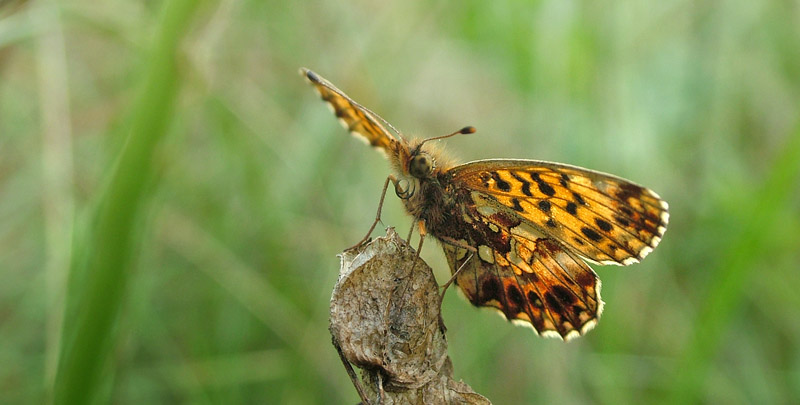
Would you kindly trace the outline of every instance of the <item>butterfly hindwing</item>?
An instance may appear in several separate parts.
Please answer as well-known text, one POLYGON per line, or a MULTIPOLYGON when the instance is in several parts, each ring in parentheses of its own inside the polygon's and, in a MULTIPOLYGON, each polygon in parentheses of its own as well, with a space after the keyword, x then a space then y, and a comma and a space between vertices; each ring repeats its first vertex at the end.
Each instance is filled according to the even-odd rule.
MULTIPOLYGON (((602 302, 600 298, 600 281, 587 264, 564 249, 554 240, 546 238, 528 239, 510 234, 507 230, 495 228, 506 237, 510 250, 504 254, 502 246, 497 249, 478 244, 478 252, 470 256, 465 249, 449 245, 443 247, 452 271, 464 266, 455 282, 473 305, 493 307, 499 310, 510 320, 531 325, 541 336, 557 336, 566 340, 581 335, 593 327, 602 310, 602 302)), ((495 233, 487 226, 484 231, 495 233)), ((487 240, 497 240, 496 236, 487 240)))
POLYGON ((538 161, 514 160, 483 160, 457 166, 449 172, 457 185, 477 192, 472 194, 476 205, 490 211, 504 210, 518 216, 538 232, 554 239, 583 257, 602 264, 626 265, 640 261, 658 244, 666 228, 669 216, 667 204, 651 191, 621 178, 572 166, 538 161))

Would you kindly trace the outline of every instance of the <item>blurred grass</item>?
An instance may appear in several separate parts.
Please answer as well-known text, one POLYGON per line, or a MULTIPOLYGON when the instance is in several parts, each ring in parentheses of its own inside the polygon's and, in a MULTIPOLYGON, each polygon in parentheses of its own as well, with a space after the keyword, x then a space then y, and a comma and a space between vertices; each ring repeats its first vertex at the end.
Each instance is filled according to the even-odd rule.
POLYGON ((130 270, 138 244, 136 232, 142 205, 147 202, 147 183, 151 176, 153 156, 157 145, 166 132, 172 119, 173 104, 179 89, 179 77, 177 73, 177 50, 192 13, 200 3, 188 0, 165 3, 163 13, 157 22, 151 54, 147 55, 141 92, 132 105, 130 131, 118 159, 111 168, 112 172, 107 190, 100 199, 84 257, 75 263, 68 296, 77 302, 68 306, 67 317, 56 378, 54 402, 60 404, 95 403, 102 382, 101 375, 117 342, 115 328, 121 306, 126 293, 130 270))
POLYGON ((754 197, 740 198, 735 211, 728 213, 738 219, 741 227, 733 231, 734 235, 729 249, 719 260, 719 264, 709 270, 715 282, 708 289, 706 302, 700 309, 692 336, 679 359, 675 371, 673 391, 667 403, 685 403, 695 401, 701 392, 703 378, 726 330, 731 317, 739 307, 739 301, 744 298, 748 280, 752 277, 760 252, 769 252, 776 241, 776 236, 781 234, 779 222, 783 219, 774 213, 790 210, 796 187, 786 186, 800 183, 800 125, 790 136, 769 172, 763 185, 757 189, 754 197))
MULTIPOLYGON (((554 160, 611 172, 652 187, 671 203, 671 225, 661 246, 641 264, 625 269, 599 267, 607 309, 594 332, 571 344, 541 339, 449 294, 443 306, 456 376, 497 403, 630 403, 653 402, 791 403, 800 400, 800 326, 797 322, 800 197, 798 184, 800 85, 800 16, 796 5, 784 2, 480 2, 272 2, 223 0, 202 3, 190 19, 172 23, 160 17, 162 9, 187 2, 0 2, 0 276, 0 390, 4 404, 49 402, 56 360, 60 358, 58 385, 65 401, 90 390, 115 403, 354 403, 357 397, 330 343, 327 328, 328 302, 339 264, 334 255, 357 240, 369 226, 388 167, 382 157, 347 136, 295 71, 302 65, 313 69, 408 133, 431 137, 473 124, 479 133, 446 141, 448 149, 462 160, 498 157, 554 160), (67 352, 57 357, 62 321, 67 352), (149 145, 134 149, 127 136, 149 145), (166 33, 161 26, 189 27, 166 33), (125 178, 131 187, 115 188, 125 178)), ((411 224, 396 199, 388 198, 383 222, 404 231, 411 224)), ((421 253, 443 281, 447 276, 445 260, 433 243, 421 253)))

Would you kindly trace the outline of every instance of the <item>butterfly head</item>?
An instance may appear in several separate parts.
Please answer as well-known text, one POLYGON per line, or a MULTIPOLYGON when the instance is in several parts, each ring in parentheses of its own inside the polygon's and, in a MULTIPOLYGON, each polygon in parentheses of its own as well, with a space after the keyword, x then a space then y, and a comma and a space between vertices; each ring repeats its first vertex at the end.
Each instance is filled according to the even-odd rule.
POLYGON ((453 165, 437 147, 428 141, 439 140, 459 134, 468 134, 476 132, 473 127, 466 127, 447 135, 408 142, 402 139, 395 143, 391 159, 401 175, 401 179, 396 185, 396 191, 398 196, 404 199, 409 199, 413 197, 418 187, 423 187, 424 182, 438 184, 438 175, 453 165))
POLYGON ((395 161, 400 177, 399 181, 395 184, 396 194, 402 199, 407 200, 413 197, 419 185, 425 182, 435 181, 437 164, 438 159, 434 156, 439 156, 431 146, 423 147, 424 142, 420 142, 415 145, 407 146, 399 149, 395 161))
POLYGON ((412 153, 409 159, 408 166, 408 171, 410 175, 418 179, 430 178, 435 168, 435 161, 433 156, 429 153, 418 148, 416 148, 412 153))
POLYGON ((405 167, 407 173, 417 179, 425 179, 433 177, 437 164, 437 159, 435 158, 438 154, 431 144, 425 145, 430 141, 438 140, 461 134, 470 134, 475 132, 475 127, 467 126, 453 133, 442 136, 424 139, 410 149, 405 167))

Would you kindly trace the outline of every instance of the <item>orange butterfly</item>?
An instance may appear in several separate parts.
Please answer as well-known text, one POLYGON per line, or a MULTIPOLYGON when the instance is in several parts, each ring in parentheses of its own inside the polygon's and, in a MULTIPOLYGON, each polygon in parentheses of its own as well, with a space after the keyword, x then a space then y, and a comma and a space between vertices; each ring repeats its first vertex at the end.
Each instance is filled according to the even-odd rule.
MULTIPOLYGON (((398 175, 389 177, 407 210, 419 223, 421 232, 431 234, 441 242, 456 284, 474 305, 499 309, 510 320, 532 326, 541 335, 569 339, 583 334, 595 325, 603 307, 600 297, 600 280, 584 260, 602 264, 628 265, 639 262, 657 246, 664 234, 668 221, 668 204, 652 191, 622 178, 569 165, 533 160, 491 159, 454 165, 428 142, 442 137, 408 141, 384 119, 354 101, 329 82, 310 70, 303 68, 300 73, 309 80, 346 128, 386 154, 398 175), (398 136, 392 135, 383 124, 392 129, 398 136)), ((451 135, 475 132, 468 127, 451 135)))

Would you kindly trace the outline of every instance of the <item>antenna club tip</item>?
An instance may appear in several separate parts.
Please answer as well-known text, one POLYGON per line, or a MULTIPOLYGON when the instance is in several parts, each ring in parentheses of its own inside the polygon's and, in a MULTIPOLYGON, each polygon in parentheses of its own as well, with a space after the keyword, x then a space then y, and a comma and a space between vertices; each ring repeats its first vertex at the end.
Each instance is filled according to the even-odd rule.
POLYGON ((462 134, 471 134, 476 132, 476 130, 474 127, 470 126, 467 126, 458 131, 462 134))
POLYGON ((314 83, 320 83, 321 81, 318 75, 314 72, 304 67, 300 67, 302 68, 299 68, 299 74, 304 77, 308 80, 314 83))

